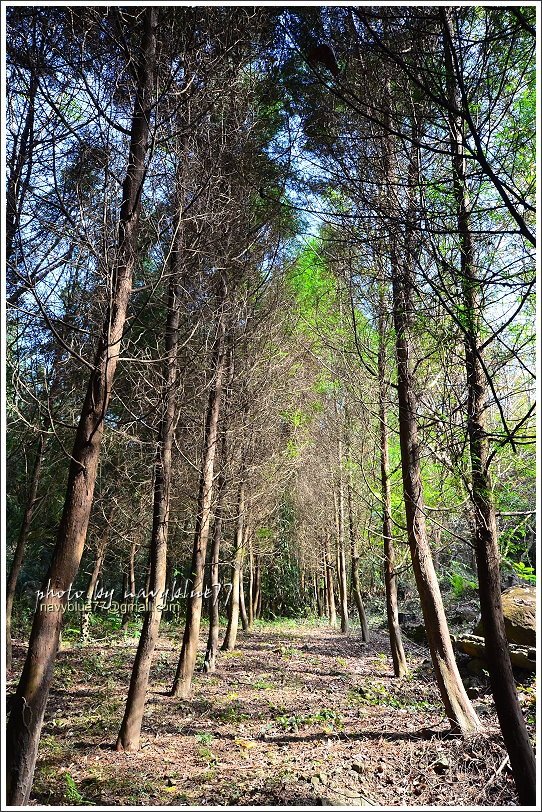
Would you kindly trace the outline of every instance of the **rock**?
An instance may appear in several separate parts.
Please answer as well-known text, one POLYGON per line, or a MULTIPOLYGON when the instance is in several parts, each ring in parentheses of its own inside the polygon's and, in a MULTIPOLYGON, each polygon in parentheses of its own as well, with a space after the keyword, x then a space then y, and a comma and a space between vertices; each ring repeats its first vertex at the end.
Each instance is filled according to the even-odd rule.
MULTIPOLYGON (((502 593, 502 602, 506 633, 508 642, 524 646, 536 646, 536 589, 532 587, 514 586, 502 593)), ((483 625, 481 619, 474 630, 474 634, 483 637, 483 625)))
MULTIPOLYGON (((480 668, 487 668, 487 664, 485 658, 485 641, 483 637, 472 635, 466 635, 452 639, 454 648, 467 654, 473 658, 467 667, 470 673, 481 673, 480 668), (475 662, 474 666, 471 664, 475 662)), ((517 645, 509 642, 508 647, 512 664, 514 666, 525 670, 536 671, 536 650, 534 647, 517 645)))
POLYGON ((365 766, 362 760, 354 760, 351 765, 351 769, 355 772, 361 774, 365 771, 365 766))

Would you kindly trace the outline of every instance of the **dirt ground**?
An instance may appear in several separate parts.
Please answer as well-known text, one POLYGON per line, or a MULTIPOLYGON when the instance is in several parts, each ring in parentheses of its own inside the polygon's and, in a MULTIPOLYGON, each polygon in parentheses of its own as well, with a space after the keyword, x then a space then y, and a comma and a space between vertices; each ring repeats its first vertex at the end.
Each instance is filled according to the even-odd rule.
MULTIPOLYGON (((136 640, 92 644, 83 649, 73 645, 60 652, 43 732, 32 803, 48 805, 173 805, 339 806, 514 805, 517 801, 491 698, 484 689, 474 703, 485 731, 468 739, 449 737, 426 649, 406 643, 411 673, 401 680, 393 677, 386 634, 373 631, 371 642, 363 645, 356 629, 345 636, 325 626, 291 624, 261 626, 247 634, 240 633, 237 651, 221 655, 214 675, 196 674, 192 698, 186 702, 168 697, 180 643, 162 636, 156 654, 142 734, 142 748, 138 754, 118 754, 112 749, 122 716, 136 640)), ((533 690, 526 685, 520 696, 528 714, 532 712, 533 690)))

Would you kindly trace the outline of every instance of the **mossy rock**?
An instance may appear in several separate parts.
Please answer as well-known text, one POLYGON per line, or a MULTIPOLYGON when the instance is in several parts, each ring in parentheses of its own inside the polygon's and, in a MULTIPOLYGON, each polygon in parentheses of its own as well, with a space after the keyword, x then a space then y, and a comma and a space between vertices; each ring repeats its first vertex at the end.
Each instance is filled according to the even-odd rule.
MULTIPOLYGON (((536 646, 536 590, 532 587, 515 586, 502 593, 502 602, 506 633, 508 642, 524 646, 536 646)), ((483 636, 483 625, 480 619, 473 633, 478 636, 483 636)))

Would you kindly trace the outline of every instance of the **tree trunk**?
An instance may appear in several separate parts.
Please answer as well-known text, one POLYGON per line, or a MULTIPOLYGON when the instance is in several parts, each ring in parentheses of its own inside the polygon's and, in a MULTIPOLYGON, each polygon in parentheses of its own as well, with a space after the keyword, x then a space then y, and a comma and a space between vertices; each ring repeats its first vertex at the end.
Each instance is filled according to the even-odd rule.
POLYGON ((182 295, 181 272, 183 265, 181 230, 181 208, 179 203, 177 225, 170 261, 165 349, 165 362, 161 398, 163 412, 159 430, 159 436, 154 469, 153 522, 150 551, 150 586, 147 596, 145 616, 133 667, 125 711, 116 743, 116 751, 135 752, 139 750, 141 729, 150 670, 158 636, 163 607, 167 573, 167 553, 173 444, 176 415, 178 368, 178 336, 180 321, 180 303, 182 295))
POLYGON ((226 488, 225 468, 226 454, 226 433, 223 429, 220 453, 221 466, 217 486, 217 497, 214 516, 211 551, 210 573, 211 589, 211 594, 209 598, 209 630, 207 646, 203 667, 205 673, 213 672, 216 667, 216 658, 218 650, 219 630, 219 558, 222 535, 222 527, 224 503, 226 488))
POLYGON ((347 494, 348 508, 349 529, 351 560, 352 590, 359 616, 362 640, 365 642, 369 642, 369 632, 367 619, 361 594, 358 566, 359 560, 359 555, 357 549, 354 518, 352 494, 352 478, 350 473, 349 477, 347 494))
POLYGON ((243 480, 239 488, 238 499, 238 508, 232 574, 232 586, 228 618, 228 624, 225 637, 222 646, 222 651, 232 651, 235 647, 238 629, 239 611, 239 601, 240 573, 243 551, 244 522, 245 490, 245 484, 243 480))
POLYGON ((24 513, 15 550, 13 559, 6 586, 6 670, 11 672, 12 664, 12 644, 11 629, 13 606, 17 583, 23 563, 27 540, 31 523, 37 500, 37 493, 44 454, 43 437, 40 433, 38 440, 35 459, 24 513))
POLYGON ((321 597, 321 593, 319 585, 319 578, 316 572, 313 577, 314 590, 315 598, 315 604, 318 617, 322 617, 323 613, 322 601, 321 597))
POLYGON ((248 625, 250 629, 252 627, 254 620, 254 558, 252 548, 252 543, 251 536, 249 536, 248 543, 248 554, 249 568, 248 591, 247 599, 248 625))
POLYGON ((259 619, 261 615, 261 572, 260 559, 257 554, 255 557, 254 582, 254 611, 253 609, 255 619, 259 619))
MULTIPOLYGON (((197 513, 191 564, 192 588, 187 601, 186 619, 182 645, 176 673, 171 692, 172 696, 185 698, 189 696, 196 661, 199 639, 203 598, 203 586, 206 554, 210 525, 215 463, 223 389, 223 383, 226 364, 224 315, 222 311, 219 316, 214 352, 214 383, 209 394, 204 436, 204 449, 199 487, 197 513)), ((220 306, 223 310, 225 292, 221 292, 220 306)))
MULTIPOLYGON (((412 283, 409 264, 413 260, 410 247, 413 225, 407 224, 407 241, 401 262, 394 235, 390 238, 393 300, 393 317, 395 326, 398 388, 399 426, 403 487, 409 547, 435 673, 445 710, 453 730, 466 734, 478 729, 480 724, 460 677, 453 650, 439 586, 434 568, 427 536, 421 476, 417 415, 417 399, 411 366, 412 348, 409 335, 412 309, 412 283)), ((418 177, 417 160, 417 147, 413 147, 408 180, 410 201, 407 216, 410 221, 413 196, 418 177)), ((391 137, 387 136, 388 167, 391 172, 390 147, 391 137)))
POLYGON ((324 552, 324 564, 326 575, 326 579, 328 602, 328 614, 329 622, 332 627, 335 627, 337 620, 336 609, 333 580, 333 566, 329 563, 328 550, 328 539, 326 538, 326 544, 324 552))
POLYGON ((379 350, 378 357, 379 391, 380 449, 380 458, 382 501, 382 530, 384 541, 384 576, 386 595, 386 606, 388 627, 394 675, 398 677, 404 676, 408 670, 402 639, 398 616, 397 583, 395 569, 395 554, 392 535, 391 496, 389 469, 388 431, 386 400, 387 395, 386 384, 386 341, 384 317, 384 297, 381 289, 378 320, 379 328, 379 350))
MULTIPOLYGON (((337 572, 339 591, 339 606, 341 622, 341 632, 346 633, 349 627, 348 608, 347 582, 346 559, 344 545, 344 496, 342 466, 342 440, 339 438, 337 446, 338 462, 338 478, 337 489, 335 489, 334 483, 332 483, 334 498, 337 540, 337 572)), ((337 419, 339 414, 337 405, 335 402, 335 408, 337 419)), ((342 425, 338 430, 342 432, 342 425)))
MULTIPOLYGON (((123 601, 131 605, 134 601, 136 588, 135 579, 135 565, 136 543, 134 540, 131 545, 128 571, 126 579, 126 587, 124 588, 123 601)), ((123 615, 122 624, 122 630, 125 631, 131 618, 133 613, 130 609, 123 615)))
POLYGON ((89 579, 85 596, 85 607, 81 614, 81 640, 84 644, 88 642, 90 623, 90 618, 92 611, 92 603, 96 586, 102 567, 108 541, 109 531, 107 527, 100 541, 97 546, 94 566, 89 579))
POLYGON ((241 567, 239 575, 239 605, 241 622, 243 631, 248 631, 249 627, 248 616, 246 606, 244 590, 244 567, 241 567))
POLYGON ((26 805, 30 795, 41 729, 51 683, 63 616, 61 609, 67 601, 68 591, 78 572, 92 504, 105 417, 120 350, 136 257, 142 185, 144 181, 154 78, 157 8, 151 7, 144 12, 134 113, 132 121, 128 170, 124 181, 119 225, 117 262, 113 272, 110 305, 99 341, 94 367, 90 377, 72 451, 63 513, 51 562, 45 581, 44 594, 36 608, 26 661, 13 703, 6 736, 7 770, 7 804, 13 806, 26 805))
POLYGON ((15 141, 17 145, 17 152, 11 154, 9 162, 9 172, 6 191, 6 213, 5 250, 6 272, 9 293, 8 302, 11 306, 17 305, 20 296, 28 289, 28 284, 17 276, 17 259, 14 260, 16 238, 19 232, 20 216, 29 187, 32 167, 32 153, 34 142, 35 114, 35 100, 39 85, 39 78, 34 65, 30 71, 25 118, 20 138, 15 141))
MULTIPOLYGON (((536 804, 536 772, 535 757, 519 702, 508 649, 502 607, 500 584, 500 562, 495 511, 488 465, 488 442, 485 424, 486 382, 479 345, 480 325, 480 296, 470 222, 471 207, 467 182, 467 170, 463 147, 463 118, 450 112, 449 118, 454 194, 456 203, 460 253, 466 374, 468 395, 467 429, 472 473, 472 499, 474 506, 476 562, 478 571, 480 606, 486 644, 485 649, 494 701, 503 737, 509 756, 520 805, 532 805, 536 804)), ((452 108, 461 111, 463 104, 455 74, 453 46, 453 19, 451 10, 442 9, 440 13, 443 26, 448 97, 452 108)))

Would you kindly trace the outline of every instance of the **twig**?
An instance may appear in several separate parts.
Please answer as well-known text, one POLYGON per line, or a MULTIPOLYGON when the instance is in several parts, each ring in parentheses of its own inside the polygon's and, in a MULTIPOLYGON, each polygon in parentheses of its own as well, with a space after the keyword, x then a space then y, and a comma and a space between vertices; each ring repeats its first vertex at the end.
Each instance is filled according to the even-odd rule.
POLYGON ((494 782, 504 769, 509 762, 509 756, 507 755, 503 760, 495 772, 490 778, 485 785, 481 793, 479 794, 478 799, 482 798, 491 784, 494 782))

